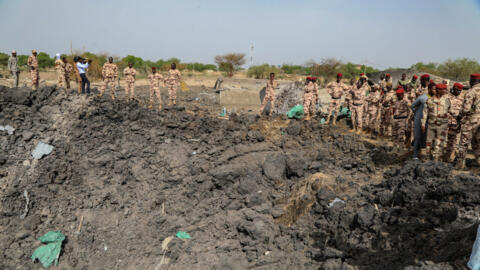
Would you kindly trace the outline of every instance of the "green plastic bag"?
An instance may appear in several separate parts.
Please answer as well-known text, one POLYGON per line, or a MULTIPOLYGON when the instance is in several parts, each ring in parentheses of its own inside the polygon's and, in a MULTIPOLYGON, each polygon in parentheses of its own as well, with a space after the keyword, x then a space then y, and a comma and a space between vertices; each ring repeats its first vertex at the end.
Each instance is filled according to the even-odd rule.
POLYGON ((176 233, 176 237, 182 239, 190 239, 191 237, 188 233, 180 231, 176 233))
POLYGON ((342 107, 342 109, 340 111, 339 115, 346 115, 347 117, 351 117, 351 111, 346 107, 342 107))
POLYGON ((326 120, 327 119, 323 118, 320 120, 320 124, 322 125, 325 124, 326 120))
POLYGON ((303 105, 296 105, 287 112, 287 117, 290 118, 295 118, 299 119, 304 117, 304 109, 303 105))
POLYGON ((50 231, 38 239, 38 240, 48 245, 39 246, 33 253, 32 258, 33 263, 37 259, 40 261, 43 267, 47 268, 51 266, 54 261, 56 266, 58 263, 58 258, 60 254, 61 250, 62 243, 66 237, 59 231, 50 231))

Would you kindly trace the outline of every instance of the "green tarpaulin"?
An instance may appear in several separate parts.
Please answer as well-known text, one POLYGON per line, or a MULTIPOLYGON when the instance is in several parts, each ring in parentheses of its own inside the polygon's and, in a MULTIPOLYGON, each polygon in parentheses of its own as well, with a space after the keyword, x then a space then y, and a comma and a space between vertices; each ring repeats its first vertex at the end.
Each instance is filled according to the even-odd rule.
POLYGON ((296 105, 287 112, 287 117, 290 118, 295 118, 299 119, 304 117, 304 107, 301 105, 296 105))

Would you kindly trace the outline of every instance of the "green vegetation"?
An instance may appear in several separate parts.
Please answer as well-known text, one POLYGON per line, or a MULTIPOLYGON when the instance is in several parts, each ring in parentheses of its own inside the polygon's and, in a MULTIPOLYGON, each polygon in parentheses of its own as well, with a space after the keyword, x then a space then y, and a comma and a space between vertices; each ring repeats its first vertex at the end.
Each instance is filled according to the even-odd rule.
POLYGON ((420 72, 423 72, 443 77, 449 79, 457 81, 468 81, 470 74, 480 72, 480 63, 474 59, 464 58, 454 60, 450 59, 440 64, 434 63, 430 63, 426 64, 419 62, 410 67, 420 72))
POLYGON ((249 77, 253 77, 257 79, 265 79, 269 78, 269 74, 273 72, 274 73, 278 74, 283 72, 284 71, 275 66, 266 64, 262 64, 264 65, 254 66, 250 67, 247 72, 247 76, 249 77))
POLYGON ((8 61, 9 55, 4 53, 0 53, 0 66, 6 66, 8 65, 8 61))

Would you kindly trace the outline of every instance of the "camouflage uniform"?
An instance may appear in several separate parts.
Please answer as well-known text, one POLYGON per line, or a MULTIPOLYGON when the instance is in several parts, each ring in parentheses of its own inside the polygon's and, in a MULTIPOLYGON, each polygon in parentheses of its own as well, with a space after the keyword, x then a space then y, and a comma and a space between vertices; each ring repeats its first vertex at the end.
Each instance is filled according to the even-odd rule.
MULTIPOLYGON (((413 137, 414 119, 414 114, 412 110, 409 110, 409 113, 407 121, 407 126, 406 141, 405 139, 406 144, 410 144, 413 137)), ((409 92, 405 91, 405 96, 410 104, 412 104, 416 99, 416 92, 414 88, 412 87, 409 92)), ((410 82, 410 85, 415 85, 414 84, 413 82, 410 82)))
POLYGON ((315 83, 311 82, 309 82, 304 88, 303 105, 304 109, 304 113, 306 116, 313 115, 314 115, 315 111, 315 103, 316 105, 315 98, 316 98, 318 94, 317 92, 318 90, 315 83))
POLYGON ((392 89, 390 91, 383 94, 380 102, 381 106, 380 111, 381 109, 380 115, 381 113, 380 122, 380 128, 379 133, 382 135, 387 135, 389 132, 392 126, 392 106, 395 99, 395 93, 392 89))
POLYGON ((18 64, 18 58, 16 57, 10 56, 8 60, 8 69, 11 73, 13 77, 13 83, 12 87, 17 88, 18 88, 19 78, 20 70, 18 64))
POLYGON ((61 59, 57 59, 56 61, 55 59, 55 68, 57 75, 57 86, 60 87, 64 87, 65 72, 65 64, 61 59))
POLYGON ((163 108, 162 107, 162 102, 160 90, 160 82, 163 82, 163 76, 159 73, 158 72, 154 74, 153 73, 148 75, 148 77, 150 84, 150 91, 149 108, 153 108, 154 98, 154 94, 156 95, 159 103, 159 109, 163 108))
POLYGON ((407 122, 410 112, 411 112, 410 107, 411 104, 406 96, 404 96, 403 99, 399 100, 398 97, 394 98, 392 109, 393 120, 392 121, 392 139, 394 143, 399 146, 405 145, 405 140, 407 136, 408 128, 407 122))
POLYGON ((136 75, 136 71, 134 68, 126 67, 123 71, 123 76, 124 74, 126 84, 125 87, 125 98, 129 99, 127 98, 133 99, 134 97, 134 87, 136 75))
POLYGON ((447 138, 448 121, 449 115, 450 105, 450 101, 447 97, 447 95, 445 95, 440 98, 436 96, 430 97, 427 101, 426 105, 423 110, 422 124, 425 128, 428 118, 428 124, 427 137, 426 148, 427 154, 431 154, 435 161, 440 158, 441 152, 447 138))
POLYGON ((117 67, 114 63, 110 63, 108 62, 104 64, 102 69, 102 73, 104 84, 101 89, 101 94, 99 95, 103 95, 108 86, 110 85, 110 90, 112 99, 115 99, 115 81, 118 75, 118 72, 117 67))
POLYGON ((329 95, 331 96, 331 101, 329 105, 327 116, 327 124, 330 120, 330 116, 334 119, 333 120, 334 125, 340 109, 341 102, 341 98, 345 91, 349 89, 347 85, 345 85, 342 81, 338 82, 334 81, 336 82, 332 82, 327 85, 329 95), (334 116, 331 115, 334 113, 334 116))
POLYGON ((271 107, 269 114, 271 115, 273 114, 275 99, 275 90, 278 86, 277 82, 275 80, 272 82, 269 80, 266 85, 265 96, 262 102, 260 109, 260 114, 263 113, 265 107, 268 101, 270 101, 271 107))
POLYGON ((460 133, 458 129, 457 117, 462 109, 464 98, 464 92, 462 92, 457 96, 450 94, 448 96, 451 105, 450 110, 450 115, 453 116, 449 118, 448 125, 447 140, 444 153, 447 158, 453 161, 452 155, 455 154, 456 147, 459 143, 460 139, 460 133))
POLYGON ((30 68, 30 73, 32 82, 32 86, 33 90, 39 89, 38 88, 40 76, 39 78, 39 67, 37 57, 33 55, 32 55, 28 57, 27 64, 30 68))
POLYGON ((376 130, 377 121, 379 109, 379 104, 381 100, 381 95, 380 91, 376 91, 374 92, 370 92, 370 93, 366 98, 366 102, 368 105, 368 109, 367 113, 368 117, 368 128, 372 131, 376 130))
POLYGON ((351 116, 352 122, 354 129, 360 131, 362 128, 363 124, 363 120, 364 104, 366 91, 367 87, 366 82, 359 88, 358 89, 355 85, 350 92, 351 96, 351 116))
POLYGON ((177 98, 176 94, 179 82, 180 82, 181 78, 181 74, 179 70, 175 69, 170 69, 165 80, 166 85, 167 85, 169 97, 170 102, 176 103, 176 98, 177 98))
POLYGON ((66 85, 66 89, 70 89, 70 75, 73 70, 73 66, 69 63, 67 62, 65 65, 65 77, 64 77, 66 85))
POLYGON ((461 123, 461 131, 460 142, 457 156, 460 161, 464 160, 469 147, 471 145, 477 161, 480 157, 480 84, 476 84, 474 87, 467 91, 464 97, 464 101, 461 112, 465 116, 461 123))

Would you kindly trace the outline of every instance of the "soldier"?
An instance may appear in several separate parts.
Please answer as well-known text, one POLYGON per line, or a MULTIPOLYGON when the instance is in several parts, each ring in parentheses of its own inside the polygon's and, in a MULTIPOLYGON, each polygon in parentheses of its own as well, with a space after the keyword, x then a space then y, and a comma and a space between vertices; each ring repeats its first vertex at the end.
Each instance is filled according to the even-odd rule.
POLYGON ((379 136, 388 136, 392 123, 392 105, 395 97, 395 93, 392 89, 392 83, 388 82, 386 87, 386 91, 382 96, 380 103, 382 105, 381 107, 381 111, 379 136))
POLYGON ((463 85, 459 83, 455 83, 452 89, 450 94, 447 95, 451 103, 450 112, 451 117, 448 122, 447 140, 444 153, 446 162, 453 162, 456 154, 455 149, 459 143, 460 137, 460 133, 459 126, 457 120, 463 105, 464 98, 463 89, 463 85))
POLYGON ((133 63, 129 62, 127 67, 123 70, 123 74, 125 77, 125 83, 126 81, 125 90, 125 99, 128 99, 133 100, 134 98, 134 91, 136 75, 136 71, 133 67, 133 63))
POLYGON ((8 69, 12 75, 13 79, 13 83, 12 87, 17 88, 18 88, 19 78, 20 70, 18 65, 18 61, 17 57, 16 52, 17 51, 13 50, 11 55, 8 60, 8 69))
POLYGON ((80 73, 80 71, 78 67, 78 64, 82 65, 81 60, 82 59, 78 56, 75 56, 73 59, 74 63, 74 67, 76 67, 72 70, 74 70, 75 78, 77 85, 77 90, 78 94, 81 94, 82 92, 82 77, 80 73))
POLYGON ((408 132, 407 125, 407 121, 409 116, 410 110, 410 105, 409 101, 405 96, 405 92, 403 88, 399 85, 396 91, 396 98, 393 103, 392 114, 393 114, 392 131, 392 139, 394 146, 394 152, 399 152, 400 148, 405 146, 405 139, 408 132))
POLYGON ((151 109, 153 108, 154 98, 154 94, 156 95, 159 103, 159 110, 163 109, 162 108, 162 102, 160 90, 160 83, 161 81, 165 87, 163 77, 161 74, 156 72, 156 67, 152 67, 152 74, 148 75, 148 77, 150 84, 150 97, 149 104, 148 108, 151 109))
POLYGON ((65 63, 60 59, 60 55, 58 52, 56 55, 55 65, 55 69, 57 74, 57 86, 60 87, 64 87, 65 73, 66 73, 65 68, 65 63))
POLYGON ((372 90, 366 98, 366 102, 368 105, 368 124, 367 131, 373 134, 376 132, 377 121, 378 119, 379 104, 381 99, 381 95, 380 86, 375 84, 372 88, 372 90))
MULTIPOLYGON (((366 134, 367 133, 367 129, 369 125, 368 120, 368 103, 364 101, 363 105, 362 122, 362 126, 363 128, 362 133, 364 130, 366 134)), ((362 73, 361 72, 360 77, 364 77, 363 76, 367 78, 367 81, 363 84, 366 86, 365 91, 365 99, 369 94, 369 90, 370 88, 368 82, 368 77, 364 74, 366 73, 362 73)))
POLYGON ((33 90, 37 90, 39 85, 39 78, 40 80, 39 73, 39 67, 37 57, 37 52, 36 50, 32 50, 32 55, 28 57, 27 64, 28 65, 30 69, 30 73, 32 82, 32 88, 33 90))
POLYGON ((65 65, 65 73, 64 80, 65 78, 66 89, 70 89, 70 75, 73 70, 73 66, 68 62, 66 56, 62 57, 62 60, 65 65))
POLYGON ((168 88, 169 99, 169 103, 168 106, 176 105, 176 95, 177 89, 181 79, 181 72, 176 69, 176 65, 177 64, 173 63, 171 64, 171 68, 169 71, 165 80, 166 84, 168 88))
POLYGON ((426 148, 427 156, 431 155, 434 161, 438 161, 440 157, 442 148, 447 138, 448 121, 450 108, 450 101, 445 94, 446 93, 447 85, 443 84, 436 84, 436 94, 428 99, 423 111, 422 122, 422 131, 425 131, 426 124, 428 118, 428 126, 426 148))
POLYGON ((428 93, 428 87, 430 79, 430 76, 427 74, 425 74, 421 76, 420 81, 420 86, 417 88, 415 90, 416 97, 418 97, 424 94, 428 93))
POLYGON ((407 74, 403 73, 400 80, 398 82, 397 87, 400 86, 404 89, 406 88, 406 85, 410 83, 410 81, 406 79, 406 75, 407 74))
POLYGON ((270 108, 269 115, 272 116, 274 108, 275 98, 275 89, 279 88, 278 87, 278 85, 275 79, 275 73, 270 73, 270 79, 267 83, 266 85, 265 96, 262 102, 259 114, 261 115, 263 112, 266 105, 269 100, 270 102, 270 108))
POLYGON ((418 77, 415 73, 412 77, 412 78, 409 84, 413 90, 414 95, 416 91, 416 89, 417 89, 419 85, 418 81, 418 77))
POLYGON ((351 92, 356 86, 356 82, 355 78, 351 78, 350 81, 350 86, 349 84, 348 89, 345 98, 345 105, 351 112, 351 103, 352 97, 351 92))
POLYGON ((367 77, 362 72, 360 79, 355 87, 350 91, 352 99, 351 100, 351 109, 352 115, 351 115, 353 127, 354 131, 358 134, 362 131, 363 123, 363 117, 364 107, 365 95, 368 88, 367 77))
POLYGON ((101 89, 101 93, 97 96, 102 97, 104 93, 109 84, 110 86, 111 97, 113 101, 115 98, 115 82, 118 75, 118 72, 117 67, 113 62, 113 58, 109 56, 108 62, 103 65, 102 71, 102 75, 104 83, 104 84, 101 89))
POLYGON ((330 122, 330 117, 334 118, 333 119, 333 125, 336 125, 336 119, 337 119, 340 108, 341 103, 340 102, 341 98, 344 93, 344 92, 348 90, 348 86, 344 84, 341 80, 343 75, 342 73, 338 73, 337 76, 337 80, 334 82, 329 83, 327 86, 329 95, 330 95, 332 100, 331 101, 328 109, 326 125, 330 122), (333 112, 334 116, 331 116, 333 112))
POLYGON ((318 96, 318 88, 316 87, 314 77, 307 77, 306 80, 306 84, 304 88, 303 104, 305 117, 304 119, 306 120, 310 120, 315 111, 315 103, 314 99, 318 96))
POLYGON ((470 78, 470 85, 471 89, 465 94, 464 101, 460 114, 459 119, 461 119, 461 134, 459 147, 457 155, 457 168, 461 169, 465 168, 465 158, 467 150, 472 143, 472 139, 475 138, 475 143, 472 147, 477 162, 480 166, 480 74, 472 74, 470 78))
MULTIPOLYGON (((413 134, 413 121, 414 123, 413 115, 414 117, 413 111, 409 110, 409 113, 407 123, 407 131, 405 141, 407 148, 410 143, 411 143, 411 139, 413 134)), ((409 104, 413 104, 416 98, 415 88, 412 85, 412 83, 408 83, 406 87, 405 92, 405 96, 409 103, 409 104)))
POLYGON ((383 91, 385 91, 387 81, 386 80, 386 76, 383 72, 380 76, 380 81, 379 79, 378 85, 380 86, 380 90, 383 91))

